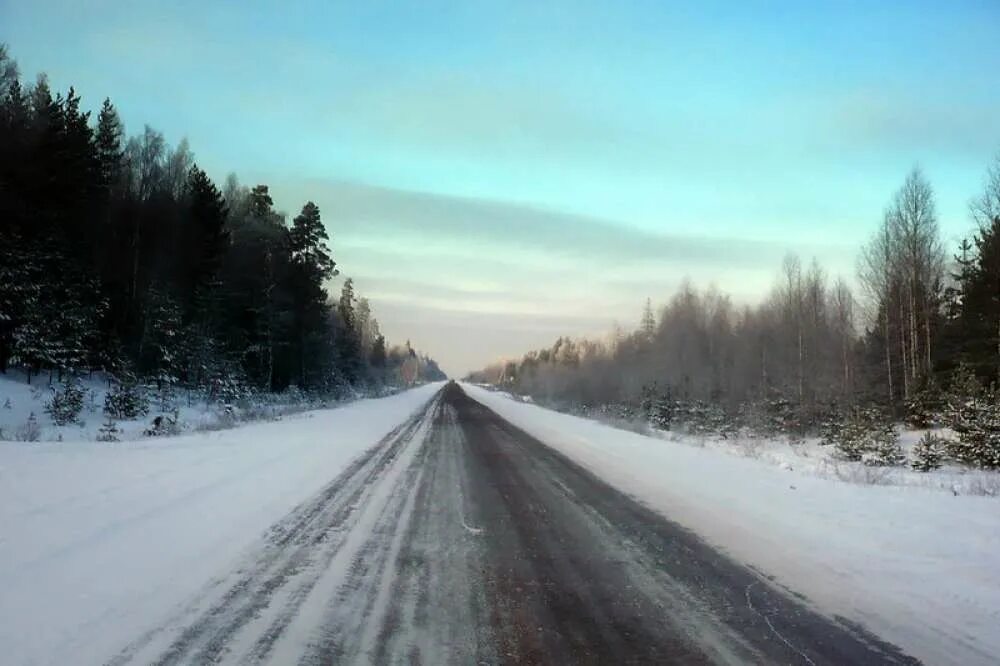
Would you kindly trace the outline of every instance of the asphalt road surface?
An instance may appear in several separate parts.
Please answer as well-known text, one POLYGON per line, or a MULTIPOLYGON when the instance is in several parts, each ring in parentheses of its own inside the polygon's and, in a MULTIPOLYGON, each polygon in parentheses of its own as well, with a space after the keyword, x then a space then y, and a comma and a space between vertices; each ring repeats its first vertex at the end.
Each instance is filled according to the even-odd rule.
POLYGON ((615 490, 467 396, 457 384, 448 384, 422 411, 403 424, 315 496, 275 525, 238 571, 214 582, 169 622, 127 645, 111 664, 295 663, 312 664, 910 664, 918 662, 857 626, 821 615, 753 570, 717 552, 694 535, 615 490))

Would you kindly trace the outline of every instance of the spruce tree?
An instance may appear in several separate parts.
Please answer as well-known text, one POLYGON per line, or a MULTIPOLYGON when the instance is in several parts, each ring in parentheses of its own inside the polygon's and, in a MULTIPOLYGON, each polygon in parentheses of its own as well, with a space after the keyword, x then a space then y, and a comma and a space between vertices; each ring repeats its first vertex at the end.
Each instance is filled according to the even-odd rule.
POLYGON ((939 437, 928 431, 914 447, 912 451, 913 456, 912 467, 916 471, 927 472, 932 471, 941 467, 945 449, 943 440, 939 437))
POLYGON ((990 383, 1000 381, 1000 217, 996 217, 988 224, 979 229, 974 238, 975 257, 965 285, 963 285, 962 315, 965 337, 965 355, 979 377, 990 383))
POLYGON ((190 169, 187 188, 189 201, 183 248, 185 258, 184 275, 185 292, 183 305, 186 321, 194 324, 199 336, 208 337, 215 334, 214 326, 219 315, 217 304, 218 292, 218 277, 223 255, 230 240, 230 233, 227 227, 228 209, 221 193, 204 171, 196 165, 190 169))
POLYGON ((386 344, 385 337, 380 334, 375 337, 370 358, 370 364, 376 368, 384 368, 386 363, 386 344))
POLYGON ((119 185, 122 174, 124 155, 124 127, 116 110, 109 98, 105 98, 99 115, 94 137, 99 181, 104 190, 105 197, 110 197, 113 189, 119 185))
POLYGON ((651 299, 647 298, 644 307, 640 324, 640 332, 645 340, 650 341, 654 337, 656 323, 651 301, 651 299))
POLYGON ((343 285, 337 309, 338 319, 338 327, 336 333, 338 368, 341 375, 351 384, 356 383, 360 377, 361 369, 361 354, 360 341, 358 340, 354 310, 355 300, 352 278, 347 278, 343 285))

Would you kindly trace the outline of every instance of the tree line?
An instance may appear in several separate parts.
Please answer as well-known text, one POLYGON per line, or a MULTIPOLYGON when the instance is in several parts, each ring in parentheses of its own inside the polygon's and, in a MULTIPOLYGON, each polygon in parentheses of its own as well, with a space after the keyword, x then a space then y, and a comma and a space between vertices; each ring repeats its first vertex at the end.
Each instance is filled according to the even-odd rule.
POLYGON ((658 312, 648 299, 636 331, 615 331, 608 340, 559 339, 549 348, 530 352, 519 359, 499 362, 471 375, 470 379, 503 385, 550 403, 588 407, 615 405, 634 412, 654 400, 715 410, 724 418, 763 413, 805 429, 818 427, 832 413, 870 405, 896 417, 920 413, 952 387, 971 393, 991 392, 1000 380, 1000 156, 988 170, 984 191, 970 206, 973 230, 949 258, 940 236, 933 189, 919 167, 912 170, 888 203, 876 232, 860 252, 856 296, 845 279, 832 280, 815 260, 806 265, 790 254, 768 295, 759 304, 738 307, 717 288, 698 289, 687 280, 658 312))
POLYGON ((292 385, 310 391, 333 392, 396 381, 403 370, 411 379, 443 377, 435 362, 406 346, 390 348, 366 299, 357 295, 348 277, 337 301, 331 301, 326 286, 339 272, 318 206, 308 201, 290 221, 276 209, 266 184, 246 188, 232 174, 220 189, 197 164, 186 140, 171 148, 162 134, 149 127, 129 138, 112 101, 105 99, 95 119, 83 109, 76 89, 54 94, 44 73, 31 85, 22 85, 16 63, 0 44, 0 372, 17 365, 32 374, 104 370, 116 377, 133 377, 166 385, 209 387, 236 382, 262 391, 280 391, 292 385))

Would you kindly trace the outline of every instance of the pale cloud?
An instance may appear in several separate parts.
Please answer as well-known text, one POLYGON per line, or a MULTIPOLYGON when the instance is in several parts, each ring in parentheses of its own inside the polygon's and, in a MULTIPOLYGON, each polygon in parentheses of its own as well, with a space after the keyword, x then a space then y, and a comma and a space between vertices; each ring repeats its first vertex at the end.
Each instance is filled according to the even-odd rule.
POLYGON ((342 274, 353 276, 360 293, 369 297, 388 334, 411 336, 415 345, 439 357, 447 371, 460 374, 497 357, 552 341, 555 336, 593 334, 608 331, 616 321, 632 327, 646 296, 663 303, 686 276, 705 287, 712 282, 741 302, 751 302, 770 287, 785 253, 796 250, 806 260, 818 255, 833 273, 852 269, 855 246, 715 238, 681 233, 663 234, 631 227, 621 222, 556 212, 508 202, 420 193, 355 183, 312 180, 293 183, 272 182, 272 192, 281 207, 292 211, 308 198, 320 206, 342 274))

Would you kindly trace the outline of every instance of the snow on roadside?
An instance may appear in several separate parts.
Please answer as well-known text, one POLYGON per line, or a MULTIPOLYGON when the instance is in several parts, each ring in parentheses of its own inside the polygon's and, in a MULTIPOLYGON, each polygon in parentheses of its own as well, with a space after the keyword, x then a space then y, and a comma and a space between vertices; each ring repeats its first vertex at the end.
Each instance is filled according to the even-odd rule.
POLYGON ((858 485, 785 469, 766 462, 729 455, 711 449, 680 445, 519 402, 479 387, 463 384, 464 390, 518 427, 578 462, 602 478, 747 563, 777 578, 777 582, 807 596, 820 610, 852 619, 931 664, 995 664, 1000 657, 1000 500, 991 497, 958 496, 918 487, 858 485))
POLYGON ((440 383, 423 386, 388 398, 359 401, 336 409, 308 412, 277 422, 252 425, 230 430, 126 443, 69 442, 53 443, 0 442, 0 638, 5 662, 23 664, 100 663, 221 573, 226 573, 242 552, 272 524, 335 477, 350 462, 422 406, 441 387, 440 383))
MULTIPOLYGON (((61 387, 59 381, 46 375, 33 376, 30 384, 24 371, 10 369, 5 373, 0 373, 0 441, 24 439, 21 433, 33 415, 37 428, 37 442, 95 440, 108 417, 103 413, 105 398, 109 390, 109 378, 101 372, 77 378, 78 385, 85 393, 83 408, 74 423, 57 426, 45 409, 55 390, 61 387)), ((144 439, 156 416, 176 417, 178 433, 218 430, 257 420, 276 419, 292 414, 330 406, 325 402, 309 401, 309 396, 291 391, 262 394, 233 406, 231 414, 221 402, 208 401, 196 391, 176 387, 171 391, 170 404, 164 405, 155 390, 145 389, 149 404, 149 414, 131 419, 114 419, 118 440, 127 441, 144 439)))

